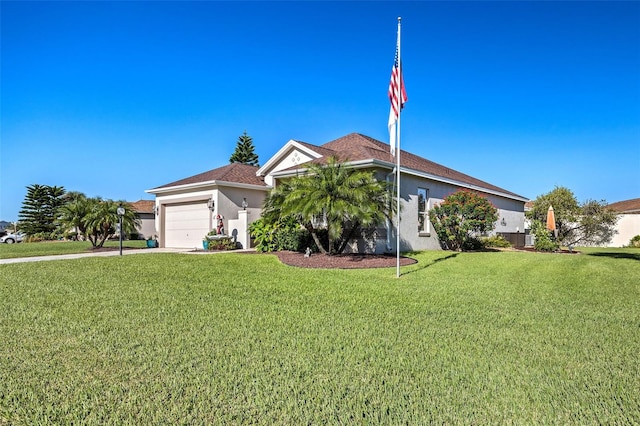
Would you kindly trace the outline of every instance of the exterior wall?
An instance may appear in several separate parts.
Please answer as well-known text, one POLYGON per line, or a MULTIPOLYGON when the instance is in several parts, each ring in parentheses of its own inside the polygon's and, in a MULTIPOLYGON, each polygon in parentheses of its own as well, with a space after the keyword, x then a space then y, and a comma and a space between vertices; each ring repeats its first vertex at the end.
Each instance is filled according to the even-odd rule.
POLYGON ((640 234, 640 214, 620 214, 616 227, 617 233, 607 247, 622 247, 628 245, 633 237, 640 234))
POLYGON ((152 213, 137 213, 137 215, 140 220, 141 224, 137 228, 140 235, 139 238, 144 239, 148 239, 146 238, 152 237, 157 234, 155 227, 155 215, 152 213))
POLYGON ((242 202, 245 197, 248 204, 247 212, 248 212, 247 218, 249 221, 246 226, 260 217, 262 205, 266 196, 266 192, 260 190, 230 187, 215 186, 210 188, 194 190, 182 190, 156 196, 156 206, 160 206, 160 214, 156 216, 153 235, 158 235, 160 247, 165 247, 165 241, 163 231, 165 227, 164 216, 164 206, 177 203, 203 201, 205 202, 213 197, 215 201, 215 211, 209 215, 210 220, 208 226, 209 230, 215 229, 217 225, 215 218, 218 214, 222 216, 226 234, 230 235, 235 228, 238 233, 237 222, 232 229, 230 222, 238 219, 242 211, 242 202))
MULTIPOLYGON (((429 222, 425 232, 418 232, 418 188, 424 188, 428 190, 427 209, 431 209, 435 204, 443 201, 446 197, 461 188, 457 186, 410 175, 401 175, 401 216, 400 235, 401 239, 400 246, 400 251, 421 250, 432 250, 441 248, 436 235, 429 222)), ((489 194, 483 194, 498 210, 498 221, 492 235, 497 232, 508 233, 524 232, 524 202, 489 194)), ((393 250, 395 253, 395 231, 392 230, 393 240, 393 250)))
MULTIPOLYGON (((160 247, 165 247, 165 238, 163 231, 165 228, 165 206, 169 204, 200 201, 205 201, 205 202, 213 196, 215 200, 218 193, 216 189, 211 188, 209 189, 201 190, 183 191, 185 192, 177 191, 156 196, 156 207, 159 207, 159 213, 156 217, 155 224, 155 228, 160 247)), ((212 216, 209 225, 209 229, 212 229, 213 223, 212 216)))

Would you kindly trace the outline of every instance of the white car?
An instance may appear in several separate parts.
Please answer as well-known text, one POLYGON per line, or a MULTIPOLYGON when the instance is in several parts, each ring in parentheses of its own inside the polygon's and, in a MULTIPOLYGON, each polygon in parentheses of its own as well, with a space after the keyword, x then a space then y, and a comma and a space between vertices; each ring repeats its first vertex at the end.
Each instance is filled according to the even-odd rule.
POLYGON ((18 233, 10 233, 1 237, 0 238, 0 243, 4 243, 11 244, 24 241, 25 235, 25 234, 21 232, 16 232, 18 233))

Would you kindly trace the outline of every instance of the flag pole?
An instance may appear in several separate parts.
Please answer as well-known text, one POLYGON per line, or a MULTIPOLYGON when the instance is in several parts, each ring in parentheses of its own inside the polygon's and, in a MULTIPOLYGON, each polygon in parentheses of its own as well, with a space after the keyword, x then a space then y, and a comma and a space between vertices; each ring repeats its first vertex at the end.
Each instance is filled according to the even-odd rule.
POLYGON ((396 227, 396 234, 397 270, 396 277, 400 278, 400 118, 402 106, 402 69, 400 39, 401 41, 401 17, 398 17, 397 44, 398 63, 399 71, 398 86, 397 84, 398 113, 396 131, 396 166, 397 198, 396 209, 397 207, 396 218, 397 222, 396 227))

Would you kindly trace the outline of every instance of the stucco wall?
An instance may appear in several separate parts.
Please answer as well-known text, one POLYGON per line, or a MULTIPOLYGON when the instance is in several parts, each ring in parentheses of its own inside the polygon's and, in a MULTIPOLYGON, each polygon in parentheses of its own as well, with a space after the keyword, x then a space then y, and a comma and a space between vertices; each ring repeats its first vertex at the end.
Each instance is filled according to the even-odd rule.
POLYGON ((607 247, 622 247, 628 245, 633 237, 640 234, 640 214, 621 214, 615 228, 618 232, 613 238, 607 247))
MULTIPOLYGON (((418 233, 418 188, 424 188, 428 190, 428 210, 436 204, 444 200, 447 196, 460 189, 458 186, 436 181, 428 180, 413 175, 401 175, 401 227, 400 231, 401 243, 401 251, 416 250, 431 250, 440 248, 439 242, 429 222, 426 233, 418 233)), ((513 233, 518 232, 524 232, 524 202, 489 194, 483 194, 498 210, 498 220, 492 233, 499 232, 513 233)), ((393 237, 395 245, 395 235, 393 237)))

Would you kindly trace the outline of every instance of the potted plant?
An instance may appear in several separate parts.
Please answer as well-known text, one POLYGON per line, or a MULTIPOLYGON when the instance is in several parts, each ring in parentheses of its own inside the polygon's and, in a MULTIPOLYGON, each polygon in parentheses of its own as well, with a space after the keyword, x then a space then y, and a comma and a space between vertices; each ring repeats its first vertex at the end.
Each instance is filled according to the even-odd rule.
POLYGON ((154 248, 158 247, 157 236, 153 235, 155 236, 151 236, 146 240, 146 244, 148 248, 154 248))

